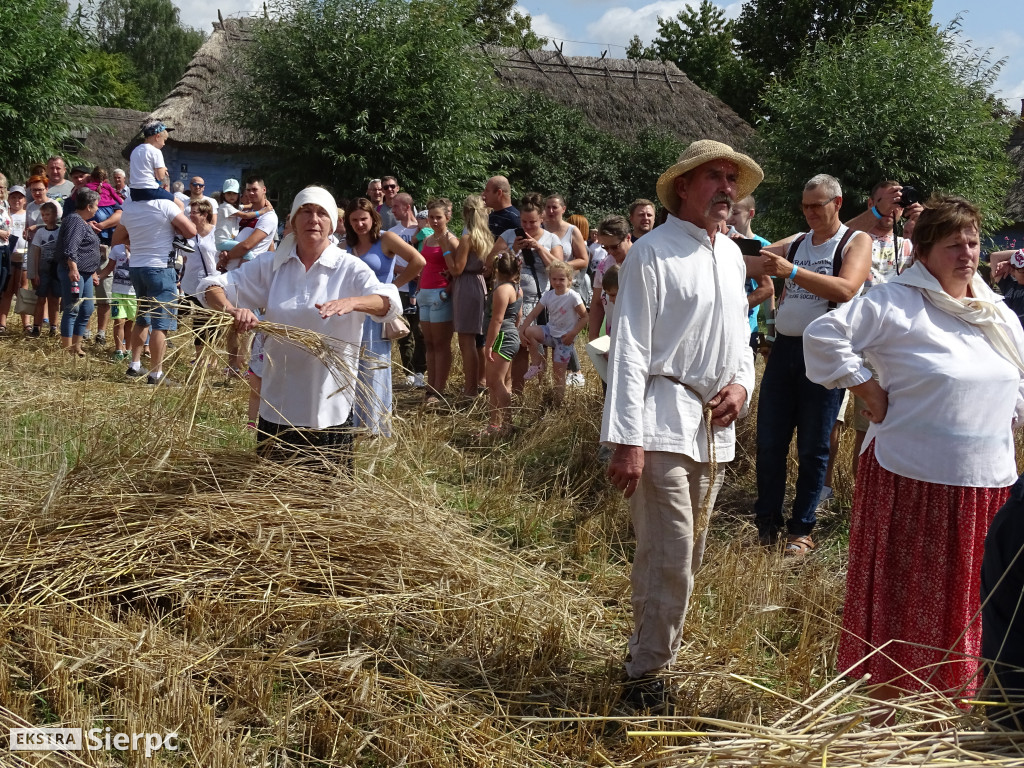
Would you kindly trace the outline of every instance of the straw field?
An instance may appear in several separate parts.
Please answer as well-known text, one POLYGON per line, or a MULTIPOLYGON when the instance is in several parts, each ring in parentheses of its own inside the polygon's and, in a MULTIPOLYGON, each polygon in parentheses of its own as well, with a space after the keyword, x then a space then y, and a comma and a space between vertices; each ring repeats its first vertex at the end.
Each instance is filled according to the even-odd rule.
POLYGON ((398 392, 394 439, 359 439, 354 477, 333 477, 261 462, 243 425, 248 387, 186 364, 192 344, 185 330, 175 338, 171 375, 186 383, 180 390, 127 382, 106 350, 72 362, 49 340, 26 340, 15 330, 0 346, 0 484, 0 726, 63 726, 131 733, 178 733, 178 748, 147 757, 140 751, 0 752, 1 765, 359 766, 810 765, 930 765, 949 761, 1022 764, 1018 735, 985 732, 982 718, 932 696, 907 699, 892 729, 872 729, 870 702, 835 672, 835 655, 844 584, 850 441, 844 441, 836 504, 822 521, 816 555, 795 566, 756 546, 747 514, 753 498, 753 417, 741 424, 741 457, 729 468, 672 681, 679 697, 675 717, 635 717, 617 703, 622 660, 630 626, 628 571, 632 541, 625 503, 605 479, 595 452, 601 400, 595 376, 557 411, 534 385, 517 413, 517 432, 506 442, 481 443, 475 436, 485 422, 485 401, 451 411, 423 411, 414 392, 398 392))

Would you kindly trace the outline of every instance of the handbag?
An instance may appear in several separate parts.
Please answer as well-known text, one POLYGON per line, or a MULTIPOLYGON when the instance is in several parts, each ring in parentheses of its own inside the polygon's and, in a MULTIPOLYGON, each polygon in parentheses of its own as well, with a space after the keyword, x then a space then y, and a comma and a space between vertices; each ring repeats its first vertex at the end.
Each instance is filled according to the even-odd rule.
POLYGON ((410 327, 404 316, 400 315, 395 318, 385 323, 382 332, 383 339, 393 341, 406 337, 410 332, 410 327))

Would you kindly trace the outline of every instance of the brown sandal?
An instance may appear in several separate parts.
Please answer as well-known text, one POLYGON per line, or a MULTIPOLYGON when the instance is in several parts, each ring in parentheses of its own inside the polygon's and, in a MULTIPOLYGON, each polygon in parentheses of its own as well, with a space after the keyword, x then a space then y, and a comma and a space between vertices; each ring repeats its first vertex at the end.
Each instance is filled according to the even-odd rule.
POLYGON ((798 536, 792 535, 788 535, 784 551, 784 556, 789 557, 802 558, 815 548, 815 544, 809 535, 798 536))

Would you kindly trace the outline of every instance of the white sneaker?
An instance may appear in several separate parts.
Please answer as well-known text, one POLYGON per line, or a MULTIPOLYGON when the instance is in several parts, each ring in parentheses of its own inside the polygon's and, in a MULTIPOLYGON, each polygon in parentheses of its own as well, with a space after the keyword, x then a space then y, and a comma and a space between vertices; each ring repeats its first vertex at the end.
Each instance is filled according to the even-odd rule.
POLYGON ((415 386, 415 382, 416 380, 414 375, 410 374, 404 377, 404 384, 409 387, 415 386))
POLYGON ((585 378, 582 372, 574 372, 568 374, 566 380, 567 384, 572 387, 585 387, 585 378))
POLYGON ((422 373, 416 373, 413 378, 413 386, 417 388, 421 388, 426 387, 424 377, 422 373))

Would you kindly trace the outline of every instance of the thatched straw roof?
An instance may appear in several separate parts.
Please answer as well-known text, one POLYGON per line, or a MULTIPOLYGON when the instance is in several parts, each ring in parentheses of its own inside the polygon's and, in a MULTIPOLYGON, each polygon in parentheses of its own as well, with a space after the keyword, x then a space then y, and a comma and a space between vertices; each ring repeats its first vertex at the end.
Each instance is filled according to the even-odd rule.
MULTIPOLYGON (((565 105, 580 109, 596 127, 615 135, 632 138, 645 127, 658 126, 685 141, 701 138, 717 139, 742 148, 753 134, 753 129, 720 100, 699 88, 672 63, 586 57, 564 57, 559 51, 528 51, 490 46, 485 50, 494 62, 496 77, 507 87, 540 92, 565 105)), ((223 93, 225 79, 221 75, 236 46, 250 40, 251 25, 257 20, 249 18, 230 18, 214 24, 214 32, 200 48, 180 81, 151 115, 176 128, 170 139, 171 143, 224 148, 248 147, 253 141, 222 115, 227 101, 223 93)))
POLYGON ((519 89, 539 92, 567 106, 579 109, 601 130, 626 138, 634 136, 646 127, 660 127, 684 141, 707 138, 722 141, 737 147, 743 147, 753 135, 753 129, 722 101, 698 87, 674 63, 591 57, 565 57, 558 51, 528 51, 509 48, 488 47, 487 51, 495 61, 495 73, 502 84, 519 89))
POLYGON ((1006 216, 1015 222, 1024 222, 1024 117, 1021 118, 1011 136, 1008 149, 1011 160, 1019 172, 1007 195, 1006 202, 1006 216))
POLYGON ((117 167, 127 168, 125 150, 139 132, 141 126, 146 117, 146 113, 134 110, 80 106, 69 109, 73 118, 87 126, 87 128, 74 131, 73 137, 82 144, 74 153, 88 164, 102 166, 110 173, 117 167))
POLYGON ((174 129, 168 140, 173 144, 199 145, 207 148, 224 150, 248 148, 253 145, 253 138, 224 116, 229 101, 225 89, 228 79, 223 74, 231 62, 234 47, 251 39, 249 33, 252 18, 232 18, 213 23, 214 31, 196 53, 179 82, 150 115, 155 118, 162 120, 174 129))

